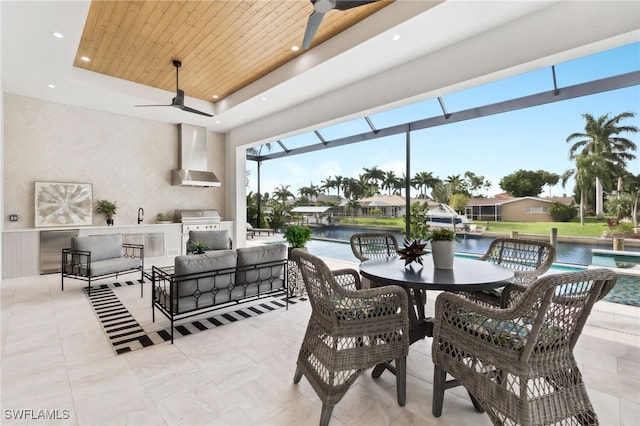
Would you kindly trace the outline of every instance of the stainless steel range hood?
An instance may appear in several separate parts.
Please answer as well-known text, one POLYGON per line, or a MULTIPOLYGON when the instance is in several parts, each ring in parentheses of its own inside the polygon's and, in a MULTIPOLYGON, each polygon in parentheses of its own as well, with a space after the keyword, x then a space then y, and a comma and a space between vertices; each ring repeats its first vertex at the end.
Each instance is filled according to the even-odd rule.
POLYGON ((179 169, 172 170, 172 185, 187 186, 212 187, 221 186, 221 182, 213 172, 207 170, 207 129, 203 127, 186 124, 179 124, 179 169))

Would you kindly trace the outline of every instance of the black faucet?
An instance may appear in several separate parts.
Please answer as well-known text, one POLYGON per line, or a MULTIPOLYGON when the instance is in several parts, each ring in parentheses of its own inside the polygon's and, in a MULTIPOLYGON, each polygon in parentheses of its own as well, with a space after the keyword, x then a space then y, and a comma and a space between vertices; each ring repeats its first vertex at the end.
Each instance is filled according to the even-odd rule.
POLYGON ((138 224, 142 223, 144 214, 144 210, 143 208, 139 208, 138 211, 138 224))

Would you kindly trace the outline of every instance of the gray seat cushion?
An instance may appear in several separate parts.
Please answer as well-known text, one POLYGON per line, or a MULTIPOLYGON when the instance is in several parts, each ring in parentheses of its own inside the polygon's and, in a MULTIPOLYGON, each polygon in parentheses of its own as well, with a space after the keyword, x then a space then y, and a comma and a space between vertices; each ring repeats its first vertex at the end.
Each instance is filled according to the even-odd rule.
POLYGON ((212 306, 216 304, 225 303, 231 300, 231 290, 235 283, 235 269, 238 254, 232 250, 221 250, 219 251, 196 255, 179 256, 175 258, 175 274, 176 280, 173 292, 175 302, 174 313, 181 313, 212 306), (181 275, 203 273, 203 277, 196 278, 180 279, 181 275), (218 274, 214 276, 207 276, 206 272, 224 270, 231 269, 229 273, 218 274))
MULTIPOLYGON (((284 280, 280 277, 283 275, 284 267, 281 263, 280 265, 260 268, 253 270, 238 271, 236 274, 236 283, 237 287, 233 293, 233 297, 245 297, 284 287, 284 280)), ((282 261, 286 259, 287 255, 287 246, 283 244, 269 244, 260 246, 252 247, 238 248, 237 251, 238 256, 237 263, 238 268, 267 262, 282 261)))
MULTIPOLYGON (((219 231, 189 231, 189 239, 191 243, 203 242, 207 245, 205 250, 224 250, 230 248, 230 239, 228 230, 221 230, 219 231)), ((187 251, 191 251, 189 242, 187 245, 187 251)))
MULTIPOLYGON (((142 266, 142 262, 140 258, 117 258, 113 259, 108 259, 97 261, 91 261, 91 277, 95 277, 104 275, 133 270, 142 266)), ((80 275, 88 276, 87 266, 83 265, 80 269, 80 275)))
MULTIPOLYGON (((120 258, 122 255, 122 247, 123 241, 122 234, 110 234, 108 235, 88 236, 71 238, 71 246, 72 250, 87 251, 91 252, 91 261, 94 262, 107 259, 120 258)), ((93 270, 91 275, 95 275, 93 270)))

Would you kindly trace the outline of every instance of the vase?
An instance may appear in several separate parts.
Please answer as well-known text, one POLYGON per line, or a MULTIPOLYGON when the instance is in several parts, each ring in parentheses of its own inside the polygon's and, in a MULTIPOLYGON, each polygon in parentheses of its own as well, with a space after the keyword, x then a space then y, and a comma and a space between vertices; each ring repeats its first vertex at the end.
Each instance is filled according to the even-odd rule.
POLYGON ((108 217, 106 221, 108 226, 112 226, 114 225, 114 221, 113 218, 109 217, 108 217))
POLYGON ((454 260, 455 248, 455 241, 432 241, 431 244, 432 257, 434 266, 434 268, 439 269, 452 269, 454 260))

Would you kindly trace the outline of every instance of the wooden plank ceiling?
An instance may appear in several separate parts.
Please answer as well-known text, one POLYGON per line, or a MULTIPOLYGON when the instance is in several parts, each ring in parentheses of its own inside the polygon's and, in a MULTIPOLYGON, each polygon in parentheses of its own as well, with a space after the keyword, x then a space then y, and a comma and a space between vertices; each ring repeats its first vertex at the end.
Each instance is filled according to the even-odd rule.
MULTIPOLYGON (((182 61, 179 77, 180 88, 190 97, 215 102, 231 94, 300 55, 305 50, 293 51, 291 47, 301 45, 308 17, 314 11, 310 0, 220 0, 198 1, 102 1, 92 0, 75 61, 74 66, 118 78, 174 92, 176 88, 174 59, 182 61), (81 61, 82 56, 90 57, 90 62, 81 61)), ((344 11, 332 10, 325 15, 311 48, 334 36, 391 3, 391 0, 383 0, 344 11)))

